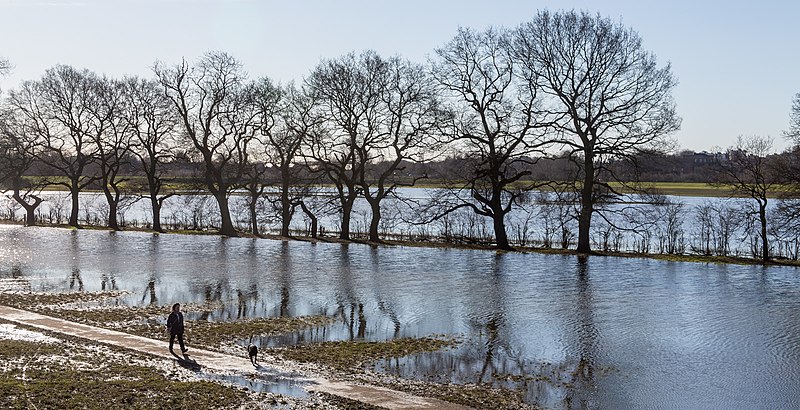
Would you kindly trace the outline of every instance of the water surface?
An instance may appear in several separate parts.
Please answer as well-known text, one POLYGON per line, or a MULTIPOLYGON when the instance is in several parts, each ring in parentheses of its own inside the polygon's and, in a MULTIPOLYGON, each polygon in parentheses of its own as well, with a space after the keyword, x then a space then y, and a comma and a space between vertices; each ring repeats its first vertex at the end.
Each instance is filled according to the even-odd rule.
POLYGON ((334 324, 284 336, 256 340, 263 345, 354 339, 369 340, 436 335, 456 336, 464 342, 456 349, 382 361, 374 368, 406 377, 458 382, 487 383, 524 389, 527 399, 554 408, 800 408, 800 271, 794 268, 682 263, 630 258, 592 257, 580 261, 577 257, 467 250, 399 247, 375 248, 369 246, 128 232, 82 231, 0 225, 0 282, 37 291, 93 291, 117 289, 132 292, 121 301, 131 305, 211 302, 213 308, 192 317, 220 321, 269 316, 330 315, 337 318, 334 324))

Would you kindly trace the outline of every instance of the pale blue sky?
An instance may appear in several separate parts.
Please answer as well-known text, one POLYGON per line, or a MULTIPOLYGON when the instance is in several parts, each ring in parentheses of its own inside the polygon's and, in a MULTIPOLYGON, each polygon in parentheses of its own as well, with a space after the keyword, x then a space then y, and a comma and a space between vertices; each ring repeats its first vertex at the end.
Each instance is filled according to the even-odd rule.
POLYGON ((538 9, 580 9, 610 17, 641 33, 646 49, 655 53, 660 63, 670 62, 680 83, 674 93, 679 114, 683 117, 682 129, 675 134, 681 147, 698 150, 730 146, 739 135, 775 136, 777 150, 787 146, 780 133, 788 127, 792 96, 800 91, 800 2, 767 0, 738 2, 693 0, 535 1, 375 0, 343 1, 169 0, 165 1, 63 0, 0 0, 0 54, 16 65, 12 75, 0 82, 0 88, 8 90, 23 80, 38 78, 48 68, 60 62, 114 76, 129 74, 151 76, 150 68, 156 59, 174 64, 184 57, 191 62, 207 50, 224 50, 241 59, 251 76, 267 75, 281 82, 300 81, 322 57, 335 57, 353 50, 373 49, 385 56, 396 54, 422 62, 438 47, 454 36, 458 27, 515 26, 531 18, 538 9))

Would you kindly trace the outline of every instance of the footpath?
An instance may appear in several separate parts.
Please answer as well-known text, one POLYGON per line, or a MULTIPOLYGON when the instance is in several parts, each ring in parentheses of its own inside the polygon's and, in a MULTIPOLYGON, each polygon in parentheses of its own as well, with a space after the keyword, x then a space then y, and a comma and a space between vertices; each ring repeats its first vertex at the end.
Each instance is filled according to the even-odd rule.
MULTIPOLYGON (((212 369, 221 372, 237 374, 245 377, 265 373, 294 373, 290 370, 272 366, 270 368, 256 367, 245 357, 239 357, 222 353, 191 348, 185 357, 179 357, 168 352, 168 342, 142 337, 121 332, 78 323, 43 315, 28 311, 0 305, 0 318, 22 325, 120 347, 172 361, 177 361, 182 364, 191 363, 200 371, 204 368, 212 369)), ((467 409, 467 407, 431 398, 416 396, 403 392, 381 387, 334 381, 316 377, 302 378, 305 383, 304 389, 327 393, 341 397, 389 409, 431 409, 454 410, 467 409)))

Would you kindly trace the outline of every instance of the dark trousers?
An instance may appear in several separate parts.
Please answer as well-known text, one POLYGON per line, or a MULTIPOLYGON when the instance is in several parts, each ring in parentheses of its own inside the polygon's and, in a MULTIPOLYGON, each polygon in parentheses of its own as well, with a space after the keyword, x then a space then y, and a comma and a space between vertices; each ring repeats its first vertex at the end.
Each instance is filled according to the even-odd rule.
POLYGON ((170 351, 173 351, 173 347, 176 336, 177 336, 180 347, 182 352, 186 350, 184 343, 183 336, 183 332, 179 332, 181 333, 171 333, 170 337, 169 348, 170 351))

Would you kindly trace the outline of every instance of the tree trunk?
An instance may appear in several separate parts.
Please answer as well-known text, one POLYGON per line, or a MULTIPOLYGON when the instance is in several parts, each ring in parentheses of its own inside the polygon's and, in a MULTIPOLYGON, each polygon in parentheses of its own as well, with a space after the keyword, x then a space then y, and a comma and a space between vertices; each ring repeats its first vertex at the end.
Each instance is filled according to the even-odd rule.
POLYGON ((761 226, 762 252, 762 260, 765 262, 769 261, 769 248, 767 232, 767 225, 766 210, 767 202, 765 198, 764 202, 759 204, 759 215, 761 226))
POLYGON ((80 227, 78 222, 79 212, 79 195, 78 180, 74 177, 71 182, 70 192, 71 196, 71 205, 72 205, 69 222, 69 225, 76 228, 80 227))
POLYGON ((160 217, 161 205, 158 200, 157 196, 151 193, 151 203, 153 219, 153 223, 152 230, 159 232, 163 232, 160 222, 160 217))
MULTIPOLYGON (((145 165, 144 169, 147 176, 147 180, 153 218, 152 223, 152 229, 157 232, 164 232, 160 222, 160 215, 162 204, 158 199, 158 193, 160 189, 160 184, 155 174, 155 170, 152 170, 145 165)), ((150 161, 151 165, 155 163, 155 158, 151 156, 150 161)))
POLYGON ((591 252, 590 241, 590 229, 593 210, 593 200, 592 196, 594 181, 594 169, 593 158, 588 152, 584 160, 584 178, 583 185, 581 189, 581 208, 579 216, 579 221, 578 243, 577 252, 587 254, 591 252))
POLYGON ((232 224, 232 219, 230 213, 228 199, 225 190, 220 190, 215 197, 217 201, 219 207, 221 219, 221 225, 219 233, 222 235, 234 237, 238 235, 232 224))
POLYGON ((501 211, 499 212, 495 211, 493 218, 493 226, 495 234, 496 245, 498 249, 507 250, 513 250, 509 243, 507 233, 505 228, 504 217, 505 214, 501 211))
POLYGON ((115 200, 114 196, 105 184, 104 185, 103 190, 109 206, 108 219, 108 227, 116 231, 120 230, 118 223, 117 216, 118 207, 117 200, 115 200))
POLYGON ((108 227, 116 231, 120 230, 117 217, 118 206, 116 201, 110 201, 109 204, 108 227))
POLYGON ((379 233, 379 226, 381 215, 380 201, 377 198, 370 201, 371 211, 372 215, 369 230, 369 241, 376 242, 380 242, 379 233))
POLYGON ((282 169, 281 182, 281 231, 280 236, 289 237, 289 232, 293 207, 289 198, 289 187, 288 179, 289 181, 288 172, 282 169))
POLYGON ((34 200, 32 204, 27 203, 20 194, 20 182, 18 177, 14 182, 13 191, 13 197, 17 203, 19 203, 26 211, 25 226, 36 226, 35 209, 44 201, 39 197, 34 195, 30 195, 34 200))
POLYGON ((312 213, 310 209, 308 209, 304 202, 300 201, 300 205, 304 213, 308 216, 311 221, 311 234, 312 238, 317 238, 317 230, 318 224, 316 216, 312 213))
POLYGON ((26 215, 25 226, 35 226, 36 224, 35 211, 38 206, 43 200, 36 198, 34 204, 30 205, 24 203, 23 206, 26 210, 26 215))
POLYGON ((251 192, 251 197, 248 206, 251 222, 252 234, 256 236, 260 236, 260 232, 258 226, 256 207, 257 203, 258 193, 251 192))
POLYGON ((339 239, 348 240, 350 239, 350 222, 352 210, 354 199, 348 199, 343 203, 342 212, 342 218, 340 230, 340 234, 339 239))

